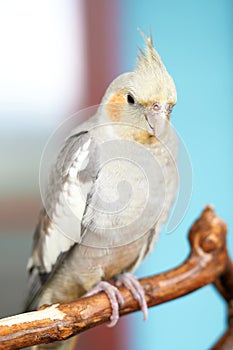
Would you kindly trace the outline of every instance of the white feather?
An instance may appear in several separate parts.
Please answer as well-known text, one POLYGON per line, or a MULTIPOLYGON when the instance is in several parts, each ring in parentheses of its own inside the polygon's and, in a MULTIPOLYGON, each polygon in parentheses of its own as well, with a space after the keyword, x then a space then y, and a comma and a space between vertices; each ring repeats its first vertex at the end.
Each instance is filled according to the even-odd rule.
POLYGON ((61 191, 59 194, 59 199, 56 204, 53 213, 50 218, 51 222, 47 230, 47 235, 46 233, 43 249, 43 260, 46 272, 50 272, 60 254, 70 249, 70 247, 80 240, 81 232, 81 223, 86 204, 86 194, 82 189, 83 185, 79 179, 79 173, 86 168, 89 160, 89 149, 91 140, 90 139, 82 145, 76 152, 72 162, 68 170, 68 177, 62 186, 61 191))

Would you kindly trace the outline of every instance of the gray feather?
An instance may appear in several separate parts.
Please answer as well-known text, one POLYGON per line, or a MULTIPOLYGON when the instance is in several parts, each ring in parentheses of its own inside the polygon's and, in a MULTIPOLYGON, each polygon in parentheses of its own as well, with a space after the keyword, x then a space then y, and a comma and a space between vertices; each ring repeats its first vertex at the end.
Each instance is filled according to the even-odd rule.
MULTIPOLYGON (((67 180, 70 168, 73 167, 74 157, 78 150, 82 149, 83 145, 91 138, 87 131, 73 135, 67 139, 64 145, 59 152, 56 162, 51 171, 47 188, 47 195, 45 199, 45 208, 42 209, 39 217, 39 221, 34 236, 32 255, 28 262, 29 278, 29 291, 26 306, 26 310, 33 308, 34 302, 37 298, 45 284, 48 283, 53 276, 70 253, 76 242, 69 238, 64 236, 62 232, 59 232, 59 218, 54 219, 57 210, 56 205, 59 201, 60 196, 63 190, 63 185, 67 180), (53 260, 51 263, 51 254, 54 249, 53 260), (55 222, 58 229, 54 229, 53 221, 55 222), (60 245, 63 250, 60 250, 60 245), (61 242, 59 247, 59 240, 61 242), (49 245, 49 251, 47 248, 49 245)), ((77 181, 82 182, 82 188, 87 184, 86 193, 82 192, 82 196, 87 196, 89 190, 96 177, 96 173, 97 151, 96 146, 91 139, 88 150, 89 158, 85 167, 79 172, 77 181)), ((80 199, 77 197, 77 206, 80 199)), ((81 220, 79 231, 81 232, 81 220)))

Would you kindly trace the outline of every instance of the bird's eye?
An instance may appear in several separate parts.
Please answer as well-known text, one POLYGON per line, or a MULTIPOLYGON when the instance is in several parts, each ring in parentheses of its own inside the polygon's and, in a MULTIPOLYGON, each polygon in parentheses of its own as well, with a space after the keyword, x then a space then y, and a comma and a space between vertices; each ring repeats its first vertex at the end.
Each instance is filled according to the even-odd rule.
POLYGON ((127 102, 130 104, 134 104, 135 102, 135 101, 132 95, 130 94, 128 94, 127 97, 127 102))

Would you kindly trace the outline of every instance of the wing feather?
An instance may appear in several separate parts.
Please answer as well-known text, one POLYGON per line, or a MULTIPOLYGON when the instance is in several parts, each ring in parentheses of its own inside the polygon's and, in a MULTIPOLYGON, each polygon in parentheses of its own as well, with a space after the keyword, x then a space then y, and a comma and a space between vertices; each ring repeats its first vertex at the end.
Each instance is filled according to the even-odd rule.
POLYGON ((80 239, 81 235, 81 223, 86 204, 86 200, 91 187, 96 177, 97 147, 88 132, 81 132, 68 138, 60 151, 55 164, 51 170, 48 187, 44 201, 44 207, 41 211, 38 224, 34 236, 32 254, 28 262, 29 280, 29 291, 26 306, 26 311, 35 307, 35 302, 43 287, 50 279, 70 252, 80 239))

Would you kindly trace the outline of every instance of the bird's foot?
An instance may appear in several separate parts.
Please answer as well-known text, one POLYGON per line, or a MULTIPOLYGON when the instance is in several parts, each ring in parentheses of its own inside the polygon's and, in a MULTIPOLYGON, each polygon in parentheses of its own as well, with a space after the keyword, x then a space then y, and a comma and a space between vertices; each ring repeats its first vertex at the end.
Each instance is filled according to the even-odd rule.
POLYGON ((130 290, 133 296, 138 302, 140 306, 143 313, 144 319, 145 320, 147 319, 148 313, 148 309, 145 296, 145 293, 141 285, 138 280, 133 274, 129 273, 123 273, 125 274, 117 275, 116 278, 116 285, 119 286, 123 286, 130 290))
POLYGON ((112 314, 110 318, 110 322, 107 327, 111 327, 115 326, 119 319, 119 308, 123 308, 124 306, 124 300, 118 289, 113 285, 105 281, 101 281, 83 296, 87 297, 85 296, 90 296, 96 294, 100 292, 105 292, 107 295, 109 299, 112 309, 112 314))

